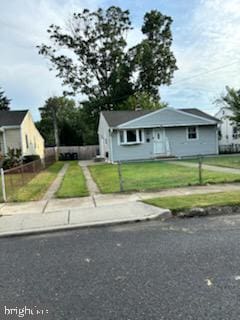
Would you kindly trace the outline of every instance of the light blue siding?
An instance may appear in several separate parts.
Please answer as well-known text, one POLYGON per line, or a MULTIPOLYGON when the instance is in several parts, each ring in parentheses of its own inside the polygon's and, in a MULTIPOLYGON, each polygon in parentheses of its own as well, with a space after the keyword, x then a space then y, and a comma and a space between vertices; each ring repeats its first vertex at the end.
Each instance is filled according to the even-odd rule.
POLYGON ((201 125, 205 124, 205 125, 214 123, 213 122, 213 121, 190 115, 176 110, 171 108, 165 108, 163 109, 158 111, 142 117, 119 126, 119 127, 124 128, 136 128, 134 127, 141 128, 156 127, 165 126, 172 127, 170 126, 193 125, 201 125))
POLYGON ((169 128, 165 128, 166 132, 166 136, 168 137, 170 148, 171 155, 176 156, 184 156, 216 154, 218 153, 217 127, 216 125, 214 126, 198 126, 198 140, 187 140, 187 127, 169 128))
POLYGON ((114 162, 119 161, 135 160, 142 159, 146 159, 153 158, 153 150, 152 133, 152 129, 150 130, 144 130, 144 132, 145 138, 146 138, 149 134, 150 142, 146 142, 146 139, 143 141, 145 142, 141 144, 131 145, 119 145, 118 136, 117 131, 115 130, 113 131, 112 136, 112 142, 113 160, 114 162))
MULTIPOLYGON (((207 126, 198 126, 198 140, 188 140, 187 135, 187 127, 183 127, 165 128, 165 134, 169 144, 170 150, 170 156, 177 156, 175 157, 186 156, 217 154, 218 152, 217 127, 216 125, 211 125, 207 126)), ((150 141, 147 143, 145 138, 144 143, 140 144, 132 145, 119 145, 117 130, 113 131, 111 136, 112 144, 112 162, 121 161, 135 160, 148 159, 153 159, 157 156, 154 152, 153 139, 153 129, 144 129, 144 135, 149 137, 150 141)))

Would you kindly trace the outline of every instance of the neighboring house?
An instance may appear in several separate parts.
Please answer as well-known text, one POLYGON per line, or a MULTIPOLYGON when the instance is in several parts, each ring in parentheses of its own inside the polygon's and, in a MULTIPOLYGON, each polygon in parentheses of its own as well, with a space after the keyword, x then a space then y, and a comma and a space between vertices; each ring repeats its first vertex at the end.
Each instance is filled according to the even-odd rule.
POLYGON ((219 145, 221 146, 226 145, 231 145, 240 144, 240 132, 237 127, 236 124, 229 118, 234 115, 233 114, 231 110, 228 108, 224 107, 219 110, 215 116, 217 118, 221 121, 219 124, 219 145))
POLYGON ((168 107, 154 111, 101 111, 98 132, 99 137, 100 155, 112 162, 130 160, 150 159, 173 156, 176 157, 202 155, 218 154, 218 131, 217 127, 219 120, 197 109, 176 109, 168 107))
POLYGON ((39 155, 42 159, 44 156, 44 140, 40 134, 34 123, 31 115, 28 110, 22 110, 20 111, 0 111, 0 154, 4 155, 8 152, 8 148, 13 149, 21 149, 22 152, 22 156, 33 155, 39 155))

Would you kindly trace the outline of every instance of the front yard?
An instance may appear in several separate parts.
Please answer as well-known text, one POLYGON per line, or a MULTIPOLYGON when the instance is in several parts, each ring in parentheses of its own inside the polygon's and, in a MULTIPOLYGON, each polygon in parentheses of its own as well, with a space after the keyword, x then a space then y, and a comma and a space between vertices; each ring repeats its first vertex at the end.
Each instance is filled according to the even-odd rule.
MULTIPOLYGON (((154 190, 194 185, 199 184, 198 169, 196 168, 189 168, 161 161, 155 162, 128 163, 121 165, 122 171, 124 191, 135 191, 154 190)), ((118 165, 106 164, 98 165, 89 166, 90 171, 102 193, 120 192, 120 187, 118 171, 118 165)), ((203 170, 203 184, 209 184, 240 181, 240 175, 221 173, 203 170)))
POLYGON ((24 186, 18 189, 13 193, 9 195, 8 196, 8 200, 11 201, 27 201, 40 200, 43 196, 54 180, 57 176, 58 172, 60 171, 64 164, 63 162, 56 162, 50 166, 46 169, 42 171, 38 174, 28 183, 24 186))
MULTIPOLYGON (((203 164, 218 166, 224 167, 235 168, 240 169, 240 156, 238 155, 232 155, 228 156, 222 155, 221 156, 211 157, 204 157, 203 160, 203 164)), ((186 161, 191 161, 198 162, 198 160, 183 160, 186 161)))

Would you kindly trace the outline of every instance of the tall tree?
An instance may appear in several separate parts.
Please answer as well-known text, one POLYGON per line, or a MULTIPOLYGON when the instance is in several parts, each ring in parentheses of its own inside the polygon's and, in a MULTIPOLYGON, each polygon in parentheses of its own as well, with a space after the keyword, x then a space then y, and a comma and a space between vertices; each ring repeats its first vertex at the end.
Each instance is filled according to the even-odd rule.
POLYGON ((136 70, 138 71, 137 86, 138 90, 146 92, 156 98, 159 98, 159 86, 164 85, 170 85, 173 77, 174 71, 178 69, 176 65, 176 60, 172 51, 171 50, 172 40, 171 25, 173 21, 171 17, 162 14, 158 11, 154 10, 144 15, 144 23, 142 27, 142 31, 146 38, 141 43, 131 50, 133 53, 136 63, 136 70))
POLYGON ((135 47, 128 49, 126 38, 128 33, 131 29, 131 22, 129 16, 129 11, 124 11, 118 7, 112 6, 106 10, 98 9, 95 13, 85 9, 79 13, 74 13, 69 22, 69 29, 65 30, 55 25, 51 25, 48 30, 53 45, 42 44, 38 46, 40 54, 48 58, 57 72, 57 77, 62 78, 63 84, 71 88, 71 93, 80 92, 87 96, 88 101, 96 105, 96 100, 101 110, 107 109, 114 110, 125 100, 137 91, 143 91, 158 97, 158 87, 163 84, 169 85, 176 69, 176 60, 170 49, 172 42, 171 25, 172 19, 155 10, 145 14, 142 31, 146 38, 135 47), (135 72, 139 73, 138 78, 135 72))
POLYGON ((39 108, 41 116, 41 120, 38 122, 36 124, 39 130, 43 136, 45 140, 46 145, 50 146, 55 145, 81 145, 83 142, 82 134, 83 136, 83 122, 81 118, 80 109, 76 107, 75 101, 73 99, 69 99, 65 97, 52 97, 47 99, 43 107, 39 108), (58 140, 56 143, 56 134, 58 140))
MULTIPOLYGON (((49 59, 53 67, 57 72, 57 77, 61 78, 63 83, 68 89, 65 93, 71 94, 82 93, 86 99, 81 104, 81 115, 87 124, 85 140, 95 144, 97 139, 96 130, 100 110, 118 110, 127 108, 126 101, 131 97, 134 102, 139 92, 149 95, 149 102, 159 102, 158 90, 160 85, 169 85, 176 69, 176 60, 171 50, 172 39, 171 28, 172 19, 155 10, 145 14, 142 31, 146 38, 133 48, 129 48, 127 41, 127 34, 132 28, 128 10, 124 11, 118 7, 112 6, 105 10, 101 9, 93 12, 86 9, 79 13, 74 13, 69 21, 67 30, 52 24, 48 29, 51 45, 43 44, 38 46, 39 54, 49 59)), ((144 104, 144 108, 153 108, 153 103, 144 104)))
POLYGON ((0 110, 2 110, 6 111, 10 110, 10 102, 11 100, 6 97, 4 91, 1 90, 1 86, 0 89, 0 110))
POLYGON ((229 119, 236 123, 237 126, 240 130, 240 90, 236 90, 227 86, 226 88, 227 92, 227 93, 222 95, 216 102, 226 107, 232 111, 233 115, 229 119))
POLYGON ((132 95, 132 85, 130 81, 131 71, 128 56, 125 51, 127 44, 125 38, 127 32, 131 29, 129 15, 129 11, 123 11, 117 7, 111 7, 105 11, 99 8, 96 12, 91 12, 86 9, 79 13, 74 13, 72 18, 69 23, 69 30, 65 31, 55 25, 51 25, 48 30, 50 38, 53 42, 53 46, 41 45, 39 48, 39 53, 49 58, 57 71, 57 76, 63 79, 63 84, 68 85, 72 93, 82 92, 80 93, 87 95, 89 100, 100 100, 103 104, 102 108, 109 109, 113 107, 113 100, 121 101, 121 97, 132 95), (65 55, 56 49, 58 47, 67 49, 75 55, 65 55))

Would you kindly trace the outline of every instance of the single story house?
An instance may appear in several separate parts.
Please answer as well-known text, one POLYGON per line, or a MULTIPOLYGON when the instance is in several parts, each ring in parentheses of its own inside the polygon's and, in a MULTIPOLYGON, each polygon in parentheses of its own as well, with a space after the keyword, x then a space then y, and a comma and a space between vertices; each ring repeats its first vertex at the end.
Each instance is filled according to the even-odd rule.
POLYGON ((22 153, 22 156, 33 155, 39 155, 41 159, 44 158, 44 139, 40 134, 33 121, 31 114, 28 110, 22 110, 20 111, 0 111, 0 154, 3 156, 7 154, 9 148, 12 149, 21 149, 22 153))
POLYGON ((232 115, 233 117, 233 113, 229 108, 225 107, 223 107, 216 113, 215 117, 219 119, 220 120, 219 127, 219 145, 222 146, 229 146, 240 145, 240 131, 238 127, 235 122, 231 120, 232 115))
POLYGON ((99 139, 100 155, 111 162, 147 159, 152 159, 164 157, 175 157, 218 154, 218 127, 219 120, 212 116, 203 112, 198 109, 176 109, 168 107, 154 111, 148 111, 144 110, 136 111, 101 111, 98 131, 99 139))

